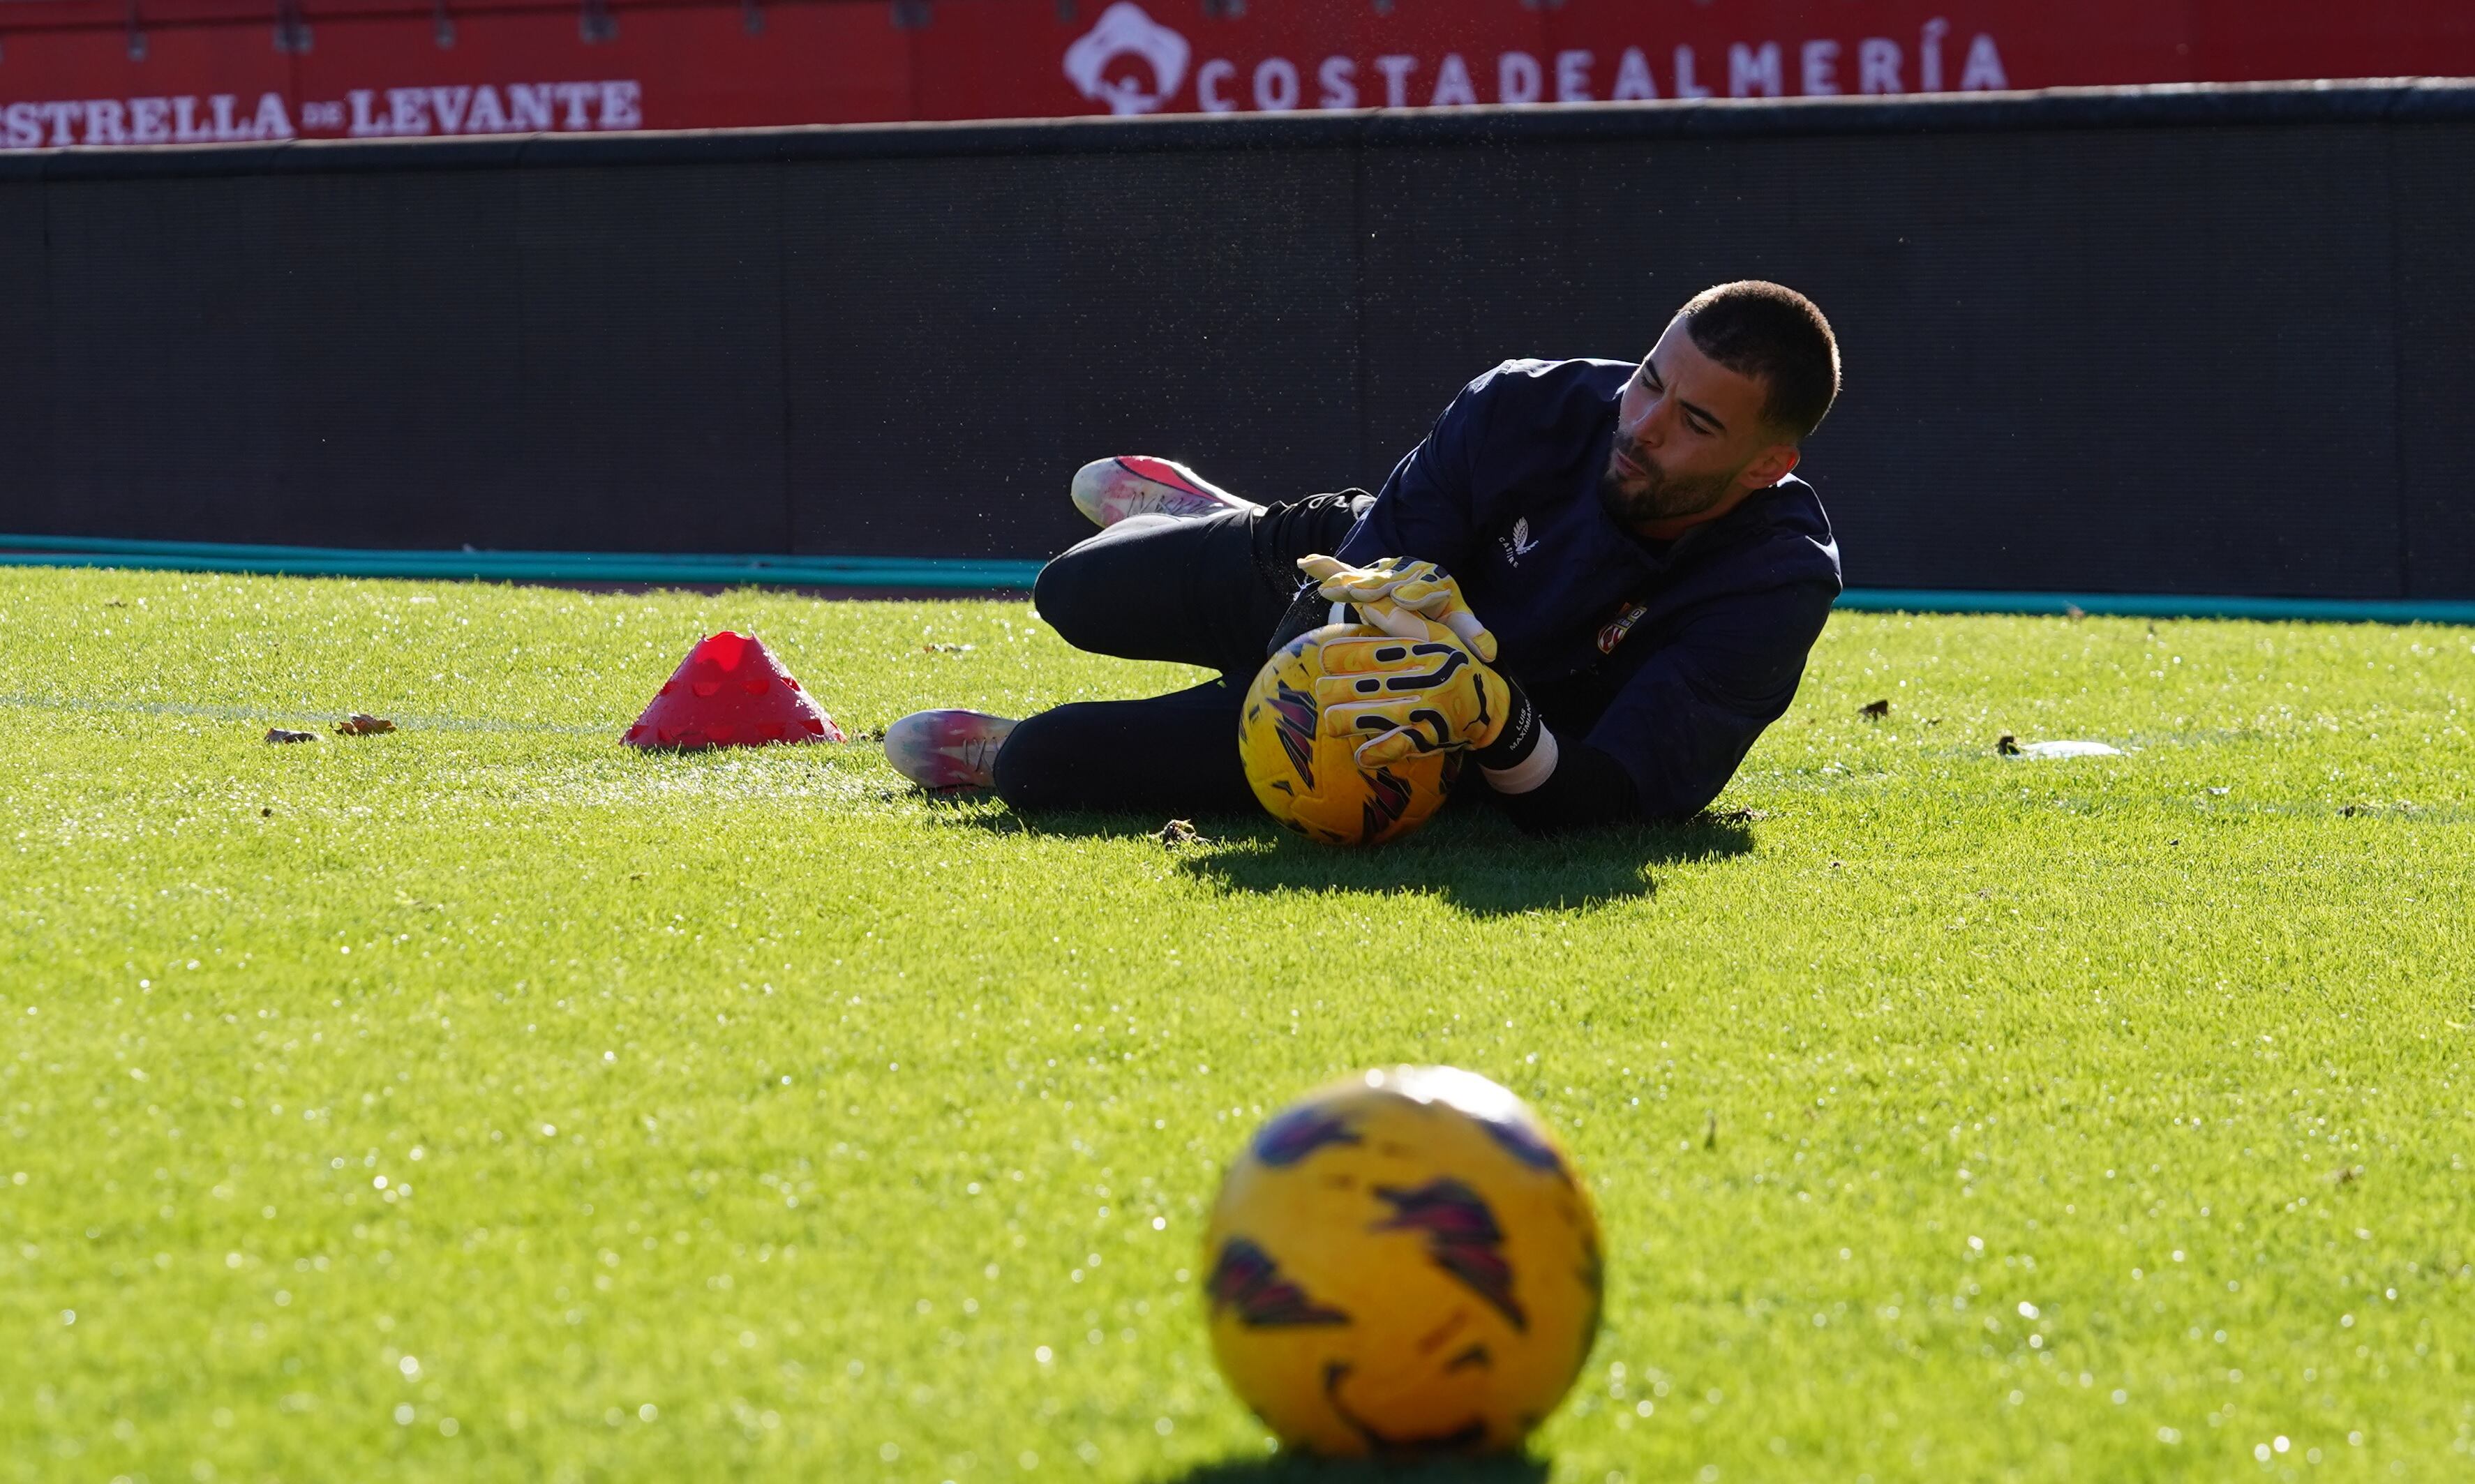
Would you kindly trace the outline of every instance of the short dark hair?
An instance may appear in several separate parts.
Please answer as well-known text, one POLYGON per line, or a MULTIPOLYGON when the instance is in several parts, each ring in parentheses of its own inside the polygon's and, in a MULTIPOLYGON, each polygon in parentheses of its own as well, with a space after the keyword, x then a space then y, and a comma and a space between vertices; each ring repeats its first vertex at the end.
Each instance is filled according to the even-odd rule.
POLYGON ((1678 312, 1699 350, 1723 366, 1767 384, 1763 419, 1798 444, 1810 435, 1830 408, 1840 387, 1840 359, 1833 330, 1818 306, 1796 290, 1764 280, 1740 280, 1712 286, 1692 297, 1678 312))

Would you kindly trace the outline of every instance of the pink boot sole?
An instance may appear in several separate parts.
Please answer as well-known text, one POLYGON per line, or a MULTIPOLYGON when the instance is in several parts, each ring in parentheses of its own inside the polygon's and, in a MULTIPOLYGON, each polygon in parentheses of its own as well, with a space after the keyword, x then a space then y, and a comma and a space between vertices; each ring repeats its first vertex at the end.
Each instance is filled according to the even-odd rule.
POLYGON ((1071 498, 1079 510, 1103 529, 1134 515, 1152 514, 1190 517, 1262 508, 1208 482, 1187 467, 1168 460, 1143 455, 1126 455, 1095 460, 1075 473, 1071 485, 1071 498))
POLYGON ((946 709, 919 712, 903 717, 887 728, 884 746, 888 763, 906 778, 931 791, 992 789, 994 760, 1017 722, 1013 719, 968 710, 946 709))

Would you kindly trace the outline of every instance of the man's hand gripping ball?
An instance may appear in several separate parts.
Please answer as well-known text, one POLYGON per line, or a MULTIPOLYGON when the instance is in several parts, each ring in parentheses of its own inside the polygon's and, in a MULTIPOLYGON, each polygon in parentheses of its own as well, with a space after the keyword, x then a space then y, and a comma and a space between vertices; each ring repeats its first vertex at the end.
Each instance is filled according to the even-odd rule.
POLYGON ((1385 557, 1363 568, 1350 568, 1328 554, 1300 557, 1296 564, 1300 572, 1318 584, 1318 595, 1328 601, 1354 606, 1371 623, 1399 639, 1425 639, 1427 623, 1439 624, 1468 647, 1479 660, 1491 664, 1497 656, 1497 642, 1470 609, 1456 580, 1435 563, 1399 557, 1385 557))
POLYGON ((1240 765, 1254 793, 1275 819, 1311 838, 1338 845, 1372 845, 1415 830, 1444 802, 1460 769, 1464 753, 1455 750, 1408 755, 1390 765, 1360 765, 1357 738, 1325 725, 1320 703, 1329 678, 1324 662, 1330 646, 1370 640, 1396 645, 1400 643, 1361 624, 1331 624, 1300 634, 1273 653, 1252 682, 1242 703, 1238 739, 1240 765))
POLYGON ((1326 641, 1322 649, 1324 673, 1314 685, 1322 727, 1328 737, 1356 739, 1354 758, 1361 767, 1376 767, 1426 753, 1485 748, 1497 742, 1515 712, 1508 684, 1454 633, 1439 624, 1398 612, 1387 616, 1384 634, 1326 641), (1416 635, 1403 633, 1415 622, 1416 635))
POLYGON ((1556 746, 1521 690, 1493 669, 1497 643, 1473 613, 1455 580, 1437 564, 1407 558, 1385 558, 1362 568, 1348 568, 1328 555, 1300 558, 1298 568, 1317 583, 1318 596, 1351 607, 1385 637, 1337 640, 1324 646, 1324 674, 1315 687, 1321 724, 1328 736, 1358 738, 1355 760, 1365 768, 1439 751, 1471 752, 1499 791, 1518 793, 1537 787, 1557 766, 1556 746))
POLYGON ((1239 755, 1250 787, 1271 815, 1296 830, 1336 844, 1372 844, 1415 830, 1444 801, 1465 759, 1476 758, 1499 791, 1521 792, 1537 786, 1556 766, 1555 743, 1518 689, 1490 667, 1498 647, 1446 572, 1433 564, 1396 557, 1352 569, 1328 556, 1308 556, 1297 566, 1317 583, 1317 596, 1347 610, 1335 622, 1298 634, 1272 654, 1249 689, 1240 712, 1239 755))

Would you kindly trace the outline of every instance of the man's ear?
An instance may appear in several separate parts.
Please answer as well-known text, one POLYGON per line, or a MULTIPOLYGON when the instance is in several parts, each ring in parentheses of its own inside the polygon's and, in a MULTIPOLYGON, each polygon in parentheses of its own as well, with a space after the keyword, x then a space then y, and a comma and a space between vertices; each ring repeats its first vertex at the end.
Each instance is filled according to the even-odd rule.
POLYGON ((1791 473, 1800 463, 1800 450, 1794 444, 1778 443, 1764 449, 1745 467, 1737 479, 1740 487, 1750 490, 1769 487, 1791 473))

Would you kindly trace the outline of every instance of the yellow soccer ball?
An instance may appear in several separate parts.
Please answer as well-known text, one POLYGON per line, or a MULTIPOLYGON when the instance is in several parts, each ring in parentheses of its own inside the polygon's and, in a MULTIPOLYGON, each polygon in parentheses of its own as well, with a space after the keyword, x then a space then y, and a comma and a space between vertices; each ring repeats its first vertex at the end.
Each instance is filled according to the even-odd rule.
POLYGON ((1312 839, 1338 845, 1374 845, 1418 829, 1446 800, 1459 772, 1462 755, 1458 750, 1425 753, 1374 768, 1360 768, 1353 755, 1360 738, 1323 736, 1314 683, 1324 674, 1319 646, 1331 639, 1379 634, 1371 625, 1332 624, 1302 634, 1269 658, 1249 688, 1241 711, 1238 743, 1242 766, 1255 795, 1278 821, 1312 839))
POLYGON ((1214 1359, 1236 1392, 1289 1448, 1326 1456, 1386 1456, 1511 1449, 1541 1423, 1569 1389, 1595 1340, 1602 1301, 1601 1239, 1593 1202, 1566 1155, 1534 1112, 1511 1091, 1472 1073, 1443 1066, 1369 1071, 1313 1091, 1264 1124, 1227 1172, 1206 1231, 1205 1292, 1214 1359))

